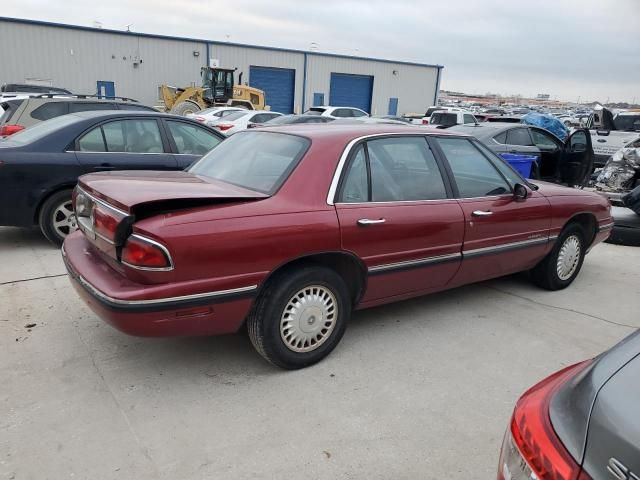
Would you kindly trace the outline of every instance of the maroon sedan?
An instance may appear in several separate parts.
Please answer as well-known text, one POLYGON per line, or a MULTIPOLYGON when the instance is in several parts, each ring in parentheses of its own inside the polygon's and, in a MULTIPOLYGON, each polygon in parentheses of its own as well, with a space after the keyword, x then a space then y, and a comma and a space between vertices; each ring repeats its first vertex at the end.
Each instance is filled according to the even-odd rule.
POLYGON ((526 270, 536 284, 553 291, 568 286, 579 272, 586 252, 607 237, 612 226, 609 201, 597 194, 541 182, 529 183, 474 138, 408 126, 376 125, 306 125, 240 133, 229 138, 184 172, 105 172, 81 176, 73 198, 80 230, 67 238, 62 252, 74 287, 91 308, 108 323, 128 334, 146 336, 207 335, 237 332, 246 322, 251 341, 263 357, 282 368, 298 368, 313 364, 329 354, 342 337, 352 310, 388 303, 526 270))

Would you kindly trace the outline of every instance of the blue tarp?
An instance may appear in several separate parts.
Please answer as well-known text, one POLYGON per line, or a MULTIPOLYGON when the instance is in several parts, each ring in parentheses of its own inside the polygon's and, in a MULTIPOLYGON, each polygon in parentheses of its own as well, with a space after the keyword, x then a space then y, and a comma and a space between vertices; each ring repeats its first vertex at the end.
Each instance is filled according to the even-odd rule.
POLYGON ((565 141, 569 135, 569 131, 565 125, 558 119, 551 115, 532 112, 530 112, 522 118, 521 122, 548 130, 562 140, 565 141))

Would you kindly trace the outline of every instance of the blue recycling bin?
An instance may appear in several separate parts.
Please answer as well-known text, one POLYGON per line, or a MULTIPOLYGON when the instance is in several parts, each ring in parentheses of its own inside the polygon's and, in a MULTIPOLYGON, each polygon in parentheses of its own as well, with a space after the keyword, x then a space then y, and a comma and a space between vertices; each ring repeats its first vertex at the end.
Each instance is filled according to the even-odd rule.
POLYGON ((535 155, 520 154, 502 153, 500 156, 525 178, 530 178, 533 164, 539 158, 535 155))

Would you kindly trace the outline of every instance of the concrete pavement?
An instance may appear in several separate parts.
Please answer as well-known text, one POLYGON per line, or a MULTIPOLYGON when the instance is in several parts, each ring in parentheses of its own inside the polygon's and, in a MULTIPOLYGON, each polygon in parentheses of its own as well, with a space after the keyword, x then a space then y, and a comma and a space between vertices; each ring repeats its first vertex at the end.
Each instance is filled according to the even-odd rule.
POLYGON ((520 274, 431 296, 356 313, 341 344, 323 363, 294 373, 277 370, 261 359, 244 335, 212 338, 168 339, 140 339, 121 334, 97 319, 76 297, 65 276, 59 253, 35 232, 0 227, 0 411, 0 479, 161 479, 240 478, 387 479, 494 478, 499 448, 515 400, 529 386, 555 370, 601 352, 640 326, 640 249, 602 244, 589 254, 579 277, 569 289, 553 293, 536 289, 520 274))

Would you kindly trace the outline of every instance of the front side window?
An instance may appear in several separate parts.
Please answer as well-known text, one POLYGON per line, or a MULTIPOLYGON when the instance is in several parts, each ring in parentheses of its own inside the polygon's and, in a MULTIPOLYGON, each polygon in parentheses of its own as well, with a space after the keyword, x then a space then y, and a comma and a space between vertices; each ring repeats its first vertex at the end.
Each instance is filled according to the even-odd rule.
POLYGON ((450 166, 461 197, 470 198, 498 195, 510 193, 511 189, 503 177, 491 163, 469 140, 462 138, 438 138, 437 140, 447 159, 450 166))
POLYGON ((106 142, 107 151, 112 152, 145 153, 162 153, 164 150, 157 121, 154 119, 137 119, 135 120, 120 120, 107 123, 102 126, 102 128, 106 142))
POLYGON ((444 182, 436 161, 423 137, 393 137, 367 141, 363 146, 358 147, 344 179, 340 198, 342 202, 361 202, 366 200, 376 202, 419 201, 447 198, 444 182), (366 174, 367 170, 366 165, 370 173, 370 185, 366 174), (365 153, 368 153, 368 166, 365 161, 365 153))
POLYGON ((341 108, 334 110, 333 115, 333 116, 341 118, 350 118, 354 115, 352 115, 352 110, 350 109, 341 108))
POLYGON ((535 129, 531 129, 532 138, 536 146, 542 150, 547 151, 556 151, 561 148, 557 141, 556 141, 548 134, 544 132, 535 129))
POLYGON ((279 188, 297 165, 309 146, 309 140, 298 136, 268 132, 245 131, 232 136, 228 139, 221 143, 187 170, 194 174, 209 177, 262 193, 272 194, 279 188))
POLYGON ((177 153, 182 154, 203 155, 215 147, 221 141, 219 137, 208 131, 202 128, 182 122, 169 120, 167 122, 169 130, 176 145, 177 153))

